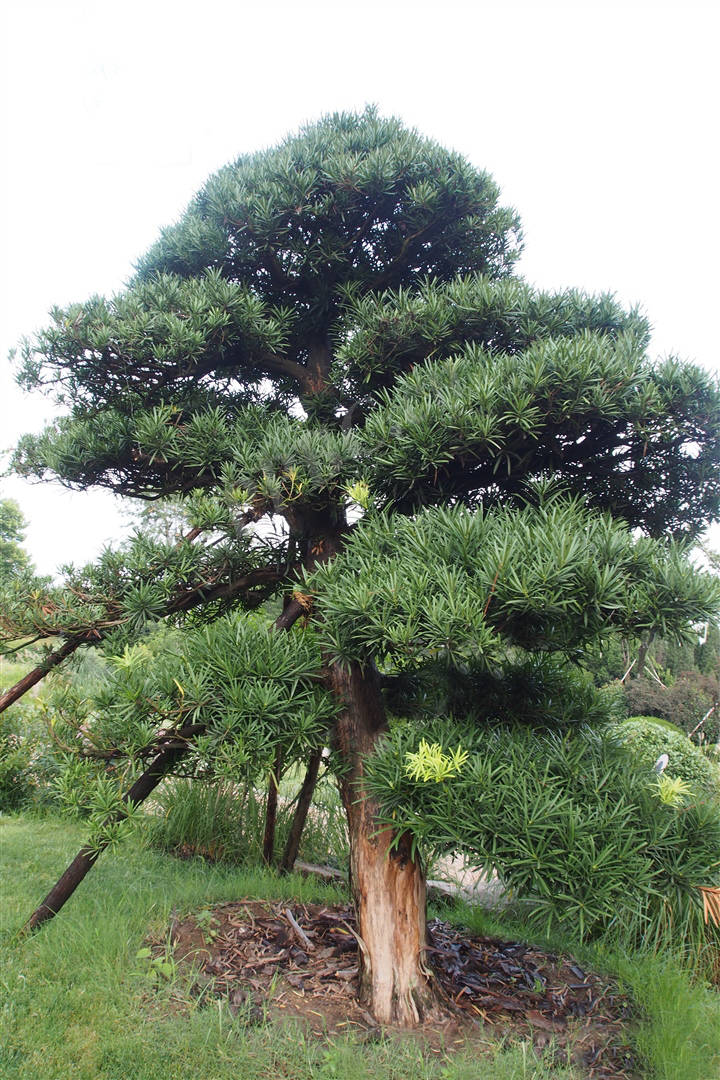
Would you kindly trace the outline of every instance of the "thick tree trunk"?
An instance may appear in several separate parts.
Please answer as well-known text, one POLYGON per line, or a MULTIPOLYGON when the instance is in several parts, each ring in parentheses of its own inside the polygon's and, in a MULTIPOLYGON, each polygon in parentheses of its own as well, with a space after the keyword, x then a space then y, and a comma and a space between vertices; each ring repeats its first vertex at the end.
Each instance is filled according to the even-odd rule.
POLYGON ((334 691, 342 698, 344 708, 338 720, 336 732, 337 748, 345 762, 346 770, 339 783, 349 825, 351 887, 356 907, 360 945, 360 1000, 380 1024, 417 1025, 436 1003, 423 957, 426 940, 426 901, 424 873, 418 860, 412 857, 408 840, 403 837, 391 851, 394 834, 389 828, 378 832, 376 803, 363 791, 363 756, 373 750, 386 728, 384 712, 377 673, 354 666, 348 671, 334 666, 331 676, 334 691))

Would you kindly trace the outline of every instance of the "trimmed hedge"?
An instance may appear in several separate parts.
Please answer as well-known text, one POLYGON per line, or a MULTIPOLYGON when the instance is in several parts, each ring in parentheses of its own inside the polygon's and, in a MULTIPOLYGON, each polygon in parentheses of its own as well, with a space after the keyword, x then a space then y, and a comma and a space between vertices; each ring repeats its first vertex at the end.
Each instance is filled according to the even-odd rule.
POLYGON ((638 721, 642 721, 654 724, 658 727, 678 733, 682 734, 686 734, 683 728, 673 722, 657 716, 649 715, 639 715, 626 718, 624 723, 630 723, 638 721))
POLYGON ((607 733, 625 749, 629 750, 642 765, 651 771, 659 756, 666 753, 670 759, 666 771, 668 776, 681 778, 687 782, 699 793, 720 795, 717 770, 698 747, 682 732, 659 726, 653 718, 635 717, 623 722, 611 725, 607 733))

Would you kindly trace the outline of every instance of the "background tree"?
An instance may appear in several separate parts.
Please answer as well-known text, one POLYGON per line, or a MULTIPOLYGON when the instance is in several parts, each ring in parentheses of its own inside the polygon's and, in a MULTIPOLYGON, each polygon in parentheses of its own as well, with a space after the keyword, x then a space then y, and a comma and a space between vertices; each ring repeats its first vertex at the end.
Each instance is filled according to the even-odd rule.
MULTIPOLYGON (((289 604, 276 622, 293 633, 277 640, 241 621, 219 649, 224 662, 205 660, 166 680, 160 730, 179 754, 176 732, 193 716, 203 732, 197 753, 217 752, 228 742, 256 754, 272 729, 280 743, 293 732, 293 702, 274 683, 267 650, 291 688, 323 687, 313 739, 330 741, 350 831, 352 884, 362 945, 361 995, 380 1020, 412 1024, 434 999, 423 961, 425 914, 423 868, 409 835, 378 828, 377 802, 365 788, 365 761, 387 732, 387 702, 403 680, 451 672, 458 683, 491 672, 501 710, 505 672, 526 653, 579 659, 584 646, 615 628, 629 635, 657 629, 670 636, 715 608, 713 589, 659 536, 692 537, 717 513, 719 502, 720 394, 701 369, 672 359, 656 365, 646 359, 647 323, 606 296, 538 292, 511 276, 521 241, 517 216, 501 206, 495 184, 461 157, 370 111, 326 118, 270 151, 244 156, 211 178, 178 223, 164 231, 123 293, 52 312, 52 325, 24 347, 20 382, 55 392, 68 414, 42 434, 22 439, 15 461, 25 475, 54 475, 71 487, 103 486, 138 499, 189 496, 221 530, 231 586, 236 545, 260 560, 253 571, 289 604), (265 519, 282 522, 279 544, 263 552, 246 528, 265 519), (209 711, 204 704, 218 694, 234 696, 235 708, 209 711), (227 664, 228 649, 241 657, 244 674, 227 664), (563 498, 547 489, 550 476, 563 487, 563 498)), ((131 594, 139 615, 162 603, 149 581, 131 594)), ((247 606, 247 587, 225 596, 247 606)), ((222 612, 208 595, 207 619, 222 612)))
POLYGON ((17 503, 11 499, 0 499, 0 582, 5 582, 31 568, 30 558, 21 546, 24 539, 27 523, 17 503))
POLYGON ((625 712, 629 716, 654 716, 668 721, 685 730, 698 743, 716 743, 720 734, 720 722, 717 715, 720 692, 718 677, 720 670, 720 631, 715 623, 709 622, 696 628, 696 632, 683 641, 666 640, 653 634, 653 640, 612 639, 587 653, 583 663, 593 674, 596 685, 603 686, 613 683, 621 689, 625 712), (639 670, 641 660, 644 668, 639 670))
POLYGON ((191 526, 188 519, 188 508, 186 502, 177 495, 167 499, 130 505, 127 520, 135 532, 139 533, 148 538, 168 544, 175 543, 184 535, 190 531, 191 526))

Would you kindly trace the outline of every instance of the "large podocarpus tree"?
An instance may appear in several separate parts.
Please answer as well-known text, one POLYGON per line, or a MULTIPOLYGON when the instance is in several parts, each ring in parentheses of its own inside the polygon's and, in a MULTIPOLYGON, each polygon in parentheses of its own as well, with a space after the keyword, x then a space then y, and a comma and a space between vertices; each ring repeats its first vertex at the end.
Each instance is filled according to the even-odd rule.
MULTIPOLYGON (((511 274, 521 244, 517 216, 499 204, 496 184, 459 156, 370 111, 326 118, 271 150, 242 157, 211 178, 176 225, 165 229, 122 294, 53 311, 52 325, 26 346, 20 381, 53 389, 67 408, 67 418, 19 445, 17 467, 27 475, 53 475, 74 488, 101 486, 141 499, 204 491, 206 520, 222 531, 229 552, 234 531, 273 516, 284 520, 286 540, 267 547, 271 589, 301 605, 320 649, 317 672, 337 707, 329 738, 350 829, 352 882, 361 942, 361 995, 380 1021, 415 1023, 432 997, 424 964, 425 896, 422 867, 407 839, 377 828, 376 805, 363 789, 363 762, 386 730, 386 685, 428 666, 501 669, 509 660, 536 651, 579 657, 584 643, 611 630, 673 632, 710 609, 709 592, 674 548, 656 537, 690 538, 718 512, 720 398, 713 382, 697 368, 671 359, 656 365, 646 359, 648 324, 607 296, 536 292, 511 274), (550 476, 560 485, 560 496, 542 489, 550 476)), ((147 583, 132 602, 159 612, 163 606, 147 583)))

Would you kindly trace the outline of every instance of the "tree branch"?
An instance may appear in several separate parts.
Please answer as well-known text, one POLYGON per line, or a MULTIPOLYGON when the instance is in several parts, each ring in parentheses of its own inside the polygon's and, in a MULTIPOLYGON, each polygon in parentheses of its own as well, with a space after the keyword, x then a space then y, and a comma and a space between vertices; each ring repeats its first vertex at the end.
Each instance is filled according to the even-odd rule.
POLYGON ((44 660, 9 689, 0 696, 0 713, 6 709, 20 698, 44 678, 47 674, 61 663, 81 646, 91 644, 93 640, 88 640, 87 635, 83 634, 76 634, 66 640, 61 647, 48 654, 44 660))
MULTIPOLYGON (((122 797, 123 806, 104 821, 105 828, 118 823, 128 816, 130 810, 140 805, 154 790, 175 765, 190 749, 193 739, 204 732, 205 724, 192 725, 192 738, 184 739, 181 735, 191 729, 185 728, 173 733, 169 733, 171 741, 157 755, 149 766, 122 797)), ((31 915, 23 928, 24 933, 32 931, 56 915, 75 891, 110 842, 109 838, 101 840, 93 847, 86 845, 78 853, 39 906, 31 915)), ((305 610, 299 605, 294 617, 289 615, 289 607, 282 613, 284 617, 282 624, 277 619, 275 627, 289 629, 305 610)))

